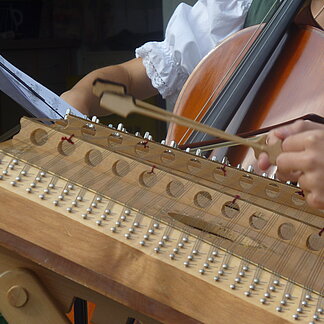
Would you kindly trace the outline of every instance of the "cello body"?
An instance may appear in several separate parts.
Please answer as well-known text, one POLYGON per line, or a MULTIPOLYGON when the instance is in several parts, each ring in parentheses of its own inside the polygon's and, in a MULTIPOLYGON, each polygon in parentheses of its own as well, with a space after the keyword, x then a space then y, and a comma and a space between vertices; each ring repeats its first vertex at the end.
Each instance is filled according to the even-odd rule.
MULTIPOLYGON (((324 75, 323 71, 324 65, 324 33, 320 29, 304 25, 293 25, 290 29, 285 42, 274 64, 259 88, 250 105, 249 111, 237 132, 249 131, 273 125, 283 121, 288 121, 299 117, 307 113, 324 114, 324 75)), ((196 68, 181 91, 175 107, 175 113, 200 121, 212 104, 214 100, 221 92, 250 45, 259 33, 257 25, 243 30, 230 37, 208 54, 196 68)), ((177 141, 181 144, 185 142, 189 136, 184 128, 171 125, 167 139, 177 141)))

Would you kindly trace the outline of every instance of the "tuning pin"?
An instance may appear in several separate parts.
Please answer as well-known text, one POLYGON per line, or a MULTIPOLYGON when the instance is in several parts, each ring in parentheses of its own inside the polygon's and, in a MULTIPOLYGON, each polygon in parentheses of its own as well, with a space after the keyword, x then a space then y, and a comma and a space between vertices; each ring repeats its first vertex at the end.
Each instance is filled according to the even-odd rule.
POLYGON ((114 128, 112 124, 108 124, 108 128, 114 129, 112 128, 114 128))
POLYGON ((242 164, 238 164, 236 168, 240 170, 243 170, 242 164))
POLYGON ((268 177, 268 175, 265 171, 263 174, 262 172, 262 177, 268 177))
POLYGON ((292 185, 292 182, 291 181, 287 181, 286 184, 288 185, 292 185))
POLYGON ((214 162, 217 162, 218 161, 216 157, 217 156, 212 156, 211 160, 214 162))
POLYGON ((67 119, 68 118, 68 114, 69 116, 71 112, 71 110, 72 109, 68 108, 65 113, 64 119, 67 119))
POLYGON ((189 147, 188 146, 185 150, 185 152, 190 153, 191 151, 189 147))
POLYGON ((96 116, 92 116, 92 117, 91 121, 96 124, 99 124, 99 118, 96 116))
POLYGON ((149 139, 150 133, 149 132, 145 132, 144 137, 144 139, 149 139))
POLYGON ((170 147, 177 148, 178 145, 176 141, 171 141, 170 146, 170 147))
POLYGON ((161 144, 164 145, 166 145, 166 140, 164 138, 162 141, 161 139, 161 144))
POLYGON ((147 139, 150 141, 154 140, 153 139, 152 135, 149 135, 147 139))
POLYGON ((139 133, 137 130, 137 133, 136 131, 134 135, 137 137, 141 137, 140 131, 139 133))
POLYGON ((227 157, 225 156, 224 156, 221 163, 227 165, 229 165, 229 161, 227 157))
POLYGON ((254 171, 254 169, 252 165, 249 165, 247 169, 247 172, 253 173, 254 171))
POLYGON ((118 132, 119 131, 122 131, 124 126, 122 123, 119 123, 117 127, 118 132))
POLYGON ((197 149, 195 154, 198 156, 201 156, 201 149, 197 148, 199 149, 197 149))

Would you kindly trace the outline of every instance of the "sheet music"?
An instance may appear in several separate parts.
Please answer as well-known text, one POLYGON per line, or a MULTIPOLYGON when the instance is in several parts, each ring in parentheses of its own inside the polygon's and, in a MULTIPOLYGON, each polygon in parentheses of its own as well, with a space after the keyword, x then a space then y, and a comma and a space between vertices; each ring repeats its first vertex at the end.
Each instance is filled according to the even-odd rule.
POLYGON ((52 91, 48 89, 38 82, 33 79, 10 63, 0 55, 0 62, 4 66, 0 65, 0 89, 34 116, 40 118, 61 119, 66 113, 67 109, 70 109, 70 113, 79 117, 86 118, 83 114, 67 103, 52 91), (21 80, 37 93, 45 102, 33 94, 19 79, 21 80), (16 78, 9 72, 5 69, 9 70, 18 77, 16 78))

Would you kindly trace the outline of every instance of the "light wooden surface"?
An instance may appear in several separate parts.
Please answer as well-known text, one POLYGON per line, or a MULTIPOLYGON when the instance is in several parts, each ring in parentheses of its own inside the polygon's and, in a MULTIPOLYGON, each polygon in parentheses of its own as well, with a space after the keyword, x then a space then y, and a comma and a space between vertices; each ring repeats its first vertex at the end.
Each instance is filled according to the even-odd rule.
MULTIPOLYGON (((318 231, 324 226, 321 212, 307 207, 301 196, 296 193, 297 188, 238 169, 195 156, 149 141, 143 146, 143 139, 99 125, 88 127, 88 121, 70 117, 51 131, 47 126, 24 119, 21 133, 12 141, 2 145, 1 161, 0 204, 7 207, 0 210, 0 244, 6 251, 25 258, 37 266, 35 272, 64 311, 68 310, 74 295, 93 301, 90 291, 103 297, 100 306, 105 298, 141 314, 135 318, 166 323, 265 323, 284 323, 294 321, 292 317, 307 292, 303 287, 311 285, 312 302, 303 314, 298 315, 301 323, 307 323, 323 298, 315 292, 320 292, 323 275, 321 240, 318 249, 308 249, 309 237, 318 235, 318 231), (57 278, 74 282, 78 288, 70 290, 62 297, 57 286, 47 281, 39 267, 48 271, 57 278), (276 311, 287 288, 294 297, 281 312, 276 311), (268 225, 263 229, 254 228, 253 219, 261 219, 268 225), (232 213, 231 204, 237 205, 237 216, 225 216, 228 208, 232 213), (266 298, 270 287, 277 277, 280 282, 266 298), (260 281, 255 289, 249 288, 256 278, 260 281), (61 140, 73 135, 73 144, 61 140), (286 236, 290 228, 294 229, 292 239, 286 236), (287 281, 286 277, 299 281, 299 285, 287 281), (245 266, 249 266, 245 274, 239 274, 245 266), (183 187, 183 192, 177 196, 177 188, 183 187), (188 228, 186 219, 191 221, 192 228, 188 228), (43 145, 32 144, 38 139, 43 145), (194 221, 202 216, 200 224, 194 221), (83 293, 81 287, 85 287, 87 293, 83 293)), ((94 323, 102 323, 96 316, 105 313, 106 308, 102 306, 96 309, 94 323)))
MULTIPOLYGON (((59 214, 54 213, 45 209, 37 213, 38 206, 34 203, 22 199, 13 194, 1 190, 0 204, 6 203, 7 208, 5 213, 1 212, 0 217, 3 229, 26 241, 17 246, 15 250, 42 267, 50 269, 58 275, 68 278, 77 283, 116 301, 140 313, 145 314, 165 323, 241 323, 247 322, 262 323, 266 315, 268 323, 285 323, 286 321, 266 312, 260 307, 251 305, 214 287, 168 265, 153 259, 143 254, 72 221, 59 214), (240 317, 232 316, 232 307, 235 303, 236 312, 241 313, 240 317), (217 305, 218 313, 215 319, 214 306, 217 305), (24 210, 24 218, 20 218, 21 210, 24 210), (29 249, 27 241, 35 248, 29 249)), ((51 286, 48 291, 53 291, 51 286)))

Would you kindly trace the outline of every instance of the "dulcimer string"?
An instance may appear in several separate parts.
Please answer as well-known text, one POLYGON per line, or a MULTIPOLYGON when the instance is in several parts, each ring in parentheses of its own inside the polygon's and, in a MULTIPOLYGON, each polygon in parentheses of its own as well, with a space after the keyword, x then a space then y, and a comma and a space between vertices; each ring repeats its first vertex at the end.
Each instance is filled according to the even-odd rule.
MULTIPOLYGON (((324 257, 323 259, 324 253, 323 249, 317 256, 315 263, 314 263, 311 271, 308 275, 308 278, 305 285, 305 289, 309 289, 309 288, 314 286, 314 285, 318 280, 322 270, 323 270, 323 263, 324 257)), ((301 265, 297 273, 297 271, 296 270, 296 274, 294 277, 296 281, 300 275, 304 270, 301 265)), ((318 293, 322 293, 323 291, 321 286, 321 289, 318 289, 318 293)), ((306 260, 305 264, 307 262, 306 260)))
MULTIPOLYGON (((314 114, 308 114, 303 116, 284 122, 253 131, 237 134, 239 136, 245 138, 251 138, 249 139, 257 138, 258 135, 265 134, 273 129, 287 125, 294 122, 298 120, 305 120, 312 121, 318 123, 324 124, 324 117, 314 114)), ((233 142, 229 141, 225 142, 222 138, 215 139, 201 142, 183 144, 178 146, 180 149, 184 150, 188 148, 190 149, 190 152, 195 152, 198 148, 202 152, 211 150, 215 148, 236 146, 240 144, 233 142)))
MULTIPOLYGON (((282 253, 279 249, 282 241, 277 238, 273 240, 271 245, 267 246, 261 259, 259 259, 258 265, 259 269, 258 276, 262 270, 266 260, 270 258, 274 255, 281 254, 276 266, 272 271, 274 275, 280 276, 287 263, 287 260, 292 260, 296 258, 295 251, 296 247, 295 246, 301 237, 305 232, 306 227, 305 224, 300 224, 293 241, 289 242, 282 253)), ((247 246, 246 253, 242 256, 244 260, 250 261, 253 254, 260 244, 267 236, 274 225, 278 221, 279 214, 275 213, 272 213, 264 229, 261 230, 254 239, 255 243, 247 246)), ((235 247, 241 244, 245 245, 244 239, 245 240, 251 230, 246 228, 226 249, 227 253, 226 254, 227 262, 235 251, 235 247)), ((288 279, 293 282, 298 278, 300 272, 305 264, 309 260, 310 253, 304 252, 304 258, 300 258, 297 268, 294 269, 288 279)), ((210 233, 210 225, 206 224, 205 228, 199 225, 198 219, 203 217, 203 215, 199 215, 196 222, 193 220, 191 224, 194 228, 198 228, 206 233, 210 233)), ((222 244, 222 240, 231 239, 231 237, 221 237, 221 231, 213 241, 213 245, 218 249, 222 244)), ((236 219, 233 223, 231 219, 226 225, 223 225, 225 230, 233 230, 233 226, 229 223, 236 224, 238 220, 236 219)), ((318 275, 317 268, 314 268, 311 274, 318 275)), ((315 261, 317 266, 320 262, 320 255, 315 261)), ((175 219, 182 221, 179 217, 175 219)), ((197 238, 202 240, 202 236, 197 238)), ((245 211, 241 210, 243 215, 245 211)), ((198 243, 194 245, 196 247, 198 243)), ((307 280, 309 280, 309 276, 307 280)), ((311 287, 313 287, 311 283, 311 287)))
MULTIPOLYGON (((55 157, 46 162, 43 166, 44 169, 50 169, 55 166, 57 174, 64 177, 67 172, 70 174, 74 167, 76 168, 84 163, 84 159, 82 158, 77 162, 73 166, 69 166, 68 170, 63 164, 61 168, 60 165, 61 157, 58 153, 55 157)), ((100 180, 104 175, 108 176, 109 181, 103 185, 100 191, 104 191, 103 189, 114 185, 118 182, 118 178, 113 173, 108 171, 107 174, 101 174, 90 178, 89 182, 86 182, 86 186, 89 187, 100 180)), ((81 176, 88 175, 90 168, 86 166, 74 174, 70 175, 69 178, 70 182, 77 183, 81 176)), ((21 157, 25 153, 32 149, 33 145, 29 143, 30 144, 23 143, 21 147, 15 146, 15 151, 19 152, 15 157, 21 157)), ((35 155, 28 161, 32 166, 38 162, 49 155, 45 152, 35 155)), ((69 147, 75 149, 79 147, 81 142, 77 140, 70 144, 72 145, 69 147)), ((55 130, 51 130, 51 131, 42 137, 50 138, 50 136, 55 134, 55 130)), ((127 186, 122 190, 113 196, 117 197, 121 194, 128 190, 127 186)), ((138 164, 134 161, 129 165, 129 169, 131 170, 138 164)), ((100 157, 95 157, 93 162, 95 164, 100 162, 100 157)), ((110 153, 104 153, 102 157, 103 161, 110 153)), ((127 149, 124 144, 124 149, 128 150, 127 149)), ((70 131, 74 131, 71 128, 70 131)), ((119 172, 123 172, 122 170, 119 172)))
MULTIPOLYGON (((148 195, 148 189, 139 192, 138 194, 130 199, 127 204, 132 205, 136 199, 145 194, 149 199, 144 199, 144 203, 141 208, 141 211, 145 212, 152 204, 158 201, 158 194, 154 195, 148 195)), ((226 224, 223 226, 228 230, 235 230, 235 226, 241 218, 246 214, 247 210, 252 204, 241 201, 240 203, 240 216, 233 219, 228 219, 226 224)), ((228 251, 227 258, 230 258, 231 254, 231 250, 235 250, 235 247, 241 244, 245 244, 244 242, 245 238, 249 236, 251 229, 246 228, 239 232, 237 234, 234 241, 230 245, 228 251)), ((204 218, 206 213, 218 204, 216 203, 222 195, 221 190, 218 194, 216 191, 212 198, 213 202, 212 206, 205 211, 196 208, 196 212, 199 216, 199 218, 204 218)), ((229 240, 226 236, 224 237, 218 236, 214 238, 214 246, 220 246, 222 242, 229 240)), ((246 250, 250 253, 245 253, 244 258, 249 259, 253 252, 253 248, 254 242, 246 250)), ((156 170, 158 180, 161 180, 165 175, 165 171, 156 170)), ((260 239, 267 236, 267 232, 264 228, 260 233, 258 237, 260 239)), ((79 176, 79 169, 76 173, 72 174, 72 180, 76 181, 79 176)), ((99 180, 99 174, 97 178, 90 179, 86 186, 99 180)), ((119 178, 115 177, 114 181, 110 182, 110 184, 119 185, 119 178)), ((172 212, 173 204, 167 205, 163 208, 172 212)), ((293 256, 292 252, 287 247, 285 256, 293 256)), ((274 253, 272 249, 268 247, 267 252, 270 256, 274 253)), ((81 168, 82 172, 81 173, 87 172, 91 167, 81 168)), ((118 194, 126 192, 127 189, 125 185, 118 194)), ((51 159, 51 163, 47 166, 51 166, 58 162, 51 159)), ((154 216, 157 219, 161 219, 158 211, 154 216)), ((73 144, 66 144, 69 145, 80 145, 76 139, 73 144)), ((190 189, 190 184, 188 181, 185 189, 190 189)), ((274 244, 278 244, 279 240, 274 238, 274 244)), ((189 208, 184 211, 189 213, 193 209, 189 208)), ((190 228, 186 226, 185 231, 189 233, 190 228)), ((197 244, 203 238, 198 236, 197 244)), ((84 163, 84 160, 80 158, 80 163, 84 163)), ((206 233, 210 229, 206 226, 206 233)), ((180 197, 176 200, 181 201, 180 197)), ((99 190, 96 194, 100 194, 99 190)), ((236 201, 240 201, 238 197, 236 201)), ((107 188, 107 181, 105 185, 107 188)))
POLYGON ((318 11, 318 12, 314 14, 314 17, 315 19, 319 17, 320 15, 324 10, 324 4, 318 11))
MULTIPOLYGON (((296 245, 301 238, 305 232, 307 228, 306 224, 299 224, 298 228, 296 232, 293 240, 289 242, 284 251, 280 253, 281 255, 276 267, 274 273, 280 274, 284 268, 287 263, 283 261, 285 261, 296 258, 296 245)), ((260 231, 255 239, 258 242, 262 241, 278 219, 279 214, 273 213, 269 219, 265 228, 261 231, 260 231)), ((279 253, 277 250, 282 242, 282 241, 277 238, 270 246, 268 246, 260 263, 262 267, 262 260, 266 260, 272 256, 270 255, 279 253)), ((297 280, 300 273, 303 269, 303 266, 310 257, 310 251, 304 253, 304 258, 300 257, 300 262, 297 264, 299 265, 291 275, 289 279, 293 281, 297 280)), ((207 225, 204 227, 196 225, 199 223, 197 218, 197 222, 192 221, 192 226, 197 227, 202 230, 206 232, 210 232, 209 225, 207 225)), ((249 229, 244 232, 241 232, 241 237, 236 239, 234 244, 240 242, 242 238, 247 237, 249 233, 249 229)), ((248 251, 250 252, 250 256, 252 255, 255 246, 250 246, 252 247, 248 247, 248 251)), ((314 275, 318 275, 318 271, 314 267, 312 273, 314 275)), ((220 242, 221 238, 217 238, 215 242, 216 247, 220 242)), ((321 262, 320 260, 321 256, 318 256, 315 262, 317 264, 321 262)), ((249 252, 243 256, 249 260, 249 252)), ((227 229, 229 228, 228 224, 223 226, 227 229)), ((301 214, 302 210, 299 210, 297 214, 301 214)), ((303 219, 307 223, 307 219, 303 219)), ((297 218, 301 216, 296 215, 297 218)), ((229 247, 228 250, 232 250, 229 247)))
MULTIPOLYGON (((278 273, 282 273, 287 264, 284 260, 289 260, 296 249, 296 247, 301 238, 305 233, 307 229, 307 225, 303 223, 299 223, 296 232, 294 236, 287 244, 287 245, 285 249, 281 255, 276 267, 275 271, 278 273)), ((300 257, 299 259, 298 266, 294 271, 290 279, 293 280, 300 269, 297 268, 304 264, 303 259, 311 253, 304 251, 300 257)), ((307 219, 304 220, 307 222, 307 219)))

